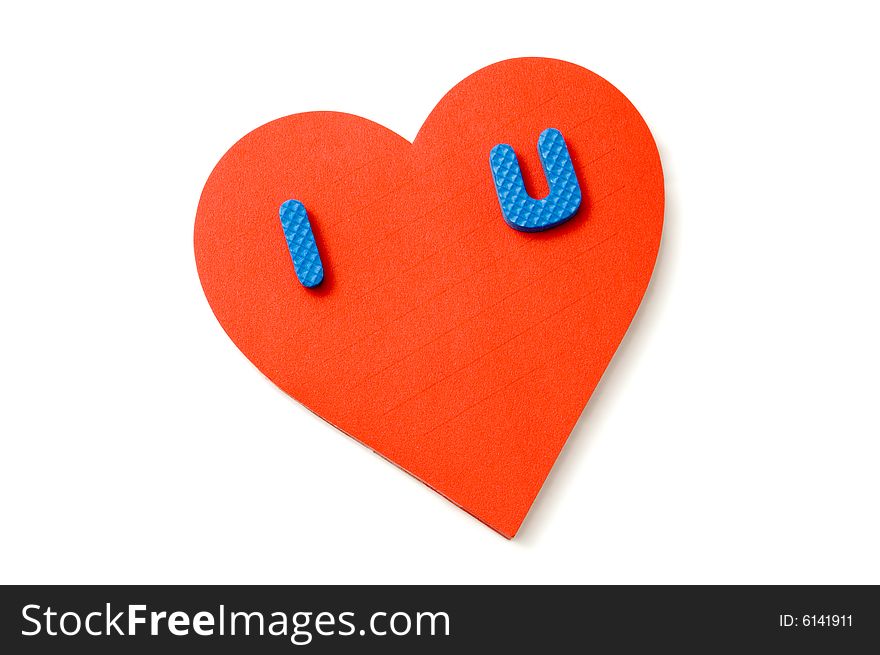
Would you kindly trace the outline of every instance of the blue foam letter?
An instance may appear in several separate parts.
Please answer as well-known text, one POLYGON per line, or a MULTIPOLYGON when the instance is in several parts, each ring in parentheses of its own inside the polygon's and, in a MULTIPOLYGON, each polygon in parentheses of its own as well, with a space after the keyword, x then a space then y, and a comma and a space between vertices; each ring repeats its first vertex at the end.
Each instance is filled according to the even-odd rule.
POLYGON ((321 283, 324 274, 323 267, 304 204, 296 200, 288 200, 282 204, 279 211, 281 223, 297 276, 302 285, 308 288, 314 287, 321 283))
POLYGON ((498 144, 490 151, 490 163, 497 194, 504 219, 513 229, 529 232, 546 230, 565 222, 577 212, 581 204, 582 194, 566 144, 562 135, 557 129, 549 128, 542 132, 538 140, 538 151, 549 188, 549 194, 541 200, 532 198, 526 191, 520 167, 514 149, 508 144, 498 144))

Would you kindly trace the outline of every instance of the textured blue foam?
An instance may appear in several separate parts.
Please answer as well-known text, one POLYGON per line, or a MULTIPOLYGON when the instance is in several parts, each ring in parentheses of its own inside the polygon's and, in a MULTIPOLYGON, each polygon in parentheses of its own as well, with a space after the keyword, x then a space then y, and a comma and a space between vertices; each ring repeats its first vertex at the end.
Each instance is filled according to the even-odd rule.
POLYGON ((526 191, 520 166, 513 148, 505 143, 497 145, 490 151, 490 163, 501 210, 505 220, 514 229, 530 232, 545 230, 565 222, 577 212, 581 204, 582 194, 566 144, 562 135, 557 129, 549 128, 542 132, 538 140, 538 151, 548 183, 549 193, 544 199, 533 199, 526 191))
POLYGON ((324 272, 317 246, 304 205, 296 200, 288 200, 281 205, 279 212, 282 226, 297 276, 302 285, 309 288, 319 285, 323 279, 324 272))

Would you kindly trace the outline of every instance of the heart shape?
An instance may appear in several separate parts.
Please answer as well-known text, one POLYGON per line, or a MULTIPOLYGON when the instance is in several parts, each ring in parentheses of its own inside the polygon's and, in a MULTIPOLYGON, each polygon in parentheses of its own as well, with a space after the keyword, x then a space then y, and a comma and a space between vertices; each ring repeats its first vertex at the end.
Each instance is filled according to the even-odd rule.
POLYGON ((515 534, 637 310, 651 276, 662 232, 664 196, 660 158, 648 128, 632 104, 607 81, 579 66, 556 60, 524 57, 491 65, 463 80, 439 102, 412 143, 384 127, 357 116, 331 112, 302 113, 275 120, 246 135, 225 154, 207 180, 197 210, 194 240, 199 277, 214 314, 237 347, 275 384, 307 408, 409 472, 508 538, 515 534), (498 144, 511 144, 518 156, 531 197, 548 194, 536 148, 537 136, 551 126, 564 135, 584 197, 579 212, 567 222, 543 233, 512 230, 502 217, 489 164, 489 151, 498 144), (306 206, 325 270, 324 281, 312 290, 299 285, 279 221, 279 206, 291 198, 306 206))

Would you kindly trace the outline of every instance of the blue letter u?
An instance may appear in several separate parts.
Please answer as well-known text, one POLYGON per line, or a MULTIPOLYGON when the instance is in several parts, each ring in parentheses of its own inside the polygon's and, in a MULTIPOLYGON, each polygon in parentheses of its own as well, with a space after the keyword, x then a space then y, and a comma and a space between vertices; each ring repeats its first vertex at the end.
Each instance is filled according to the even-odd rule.
POLYGON ((520 166, 513 148, 505 143, 497 145, 490 151, 490 163, 497 194, 504 219, 513 229, 529 232, 545 230, 560 224, 572 217, 580 207, 582 194, 564 138, 558 129, 548 128, 542 132, 538 140, 538 151, 549 189, 549 194, 543 199, 533 199, 526 191, 520 166))

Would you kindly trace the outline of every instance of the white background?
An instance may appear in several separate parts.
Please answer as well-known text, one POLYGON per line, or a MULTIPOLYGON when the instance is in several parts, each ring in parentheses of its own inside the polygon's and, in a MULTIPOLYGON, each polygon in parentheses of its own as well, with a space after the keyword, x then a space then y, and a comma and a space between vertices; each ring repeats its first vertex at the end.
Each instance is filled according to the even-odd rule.
POLYGON ((868 4, 738 3, 727 12, 698 4, 445 2, 431 5, 358 3, 144 3, 138 11, 117 3, 4 6, 0 20, 0 131, 0 308, 0 582, 286 582, 880 582, 880 430, 878 426, 880 187, 877 17, 868 4), (192 227, 200 189, 217 160, 240 136, 273 118, 308 110, 341 110, 371 118, 412 139, 431 108, 453 84, 484 65, 524 54, 559 57, 595 70, 627 94, 649 123, 660 149, 667 182, 666 223, 657 268, 641 310, 515 541, 507 541, 412 478, 321 421, 275 388, 229 342, 202 295, 192 255, 192 227))

